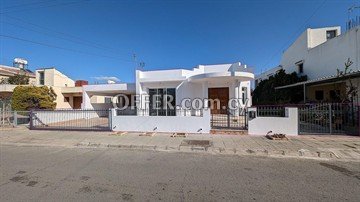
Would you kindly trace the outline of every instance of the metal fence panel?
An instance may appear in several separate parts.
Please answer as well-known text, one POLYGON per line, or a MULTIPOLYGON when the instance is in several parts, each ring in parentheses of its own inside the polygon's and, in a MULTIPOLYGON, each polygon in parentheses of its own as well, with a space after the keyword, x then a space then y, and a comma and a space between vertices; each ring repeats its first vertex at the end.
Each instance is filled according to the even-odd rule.
POLYGON ((108 110, 55 110, 54 111, 48 110, 40 110, 32 111, 30 115, 30 129, 64 130, 79 130, 102 131, 106 131, 110 130, 110 123, 109 119, 110 111, 108 110))
POLYGON ((29 124, 30 120, 30 112, 28 111, 18 111, 4 110, 0 110, 0 125, 1 127, 16 126, 21 125, 25 125, 29 124))
POLYGON ((245 110, 241 112, 242 111, 236 110, 220 110, 220 114, 211 114, 211 127, 214 129, 228 129, 243 130, 247 130, 248 126, 247 111, 245 110))
POLYGON ((306 105, 299 107, 299 134, 342 134, 359 135, 359 114, 360 106, 355 105, 351 103, 350 104, 334 103, 329 104, 316 104, 306 105))

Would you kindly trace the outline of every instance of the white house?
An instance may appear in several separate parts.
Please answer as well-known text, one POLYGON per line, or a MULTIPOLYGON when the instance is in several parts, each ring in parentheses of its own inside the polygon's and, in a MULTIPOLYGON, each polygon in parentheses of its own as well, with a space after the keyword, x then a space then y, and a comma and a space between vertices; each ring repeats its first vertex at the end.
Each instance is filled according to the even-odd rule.
MULTIPOLYGON (((279 65, 256 76, 255 79, 255 85, 275 74, 279 69, 283 69, 288 73, 296 72, 300 75, 307 75, 308 81, 278 88, 288 88, 300 85, 304 86, 304 101, 317 102, 332 102, 336 101, 336 89, 333 88, 334 83, 338 83, 340 93, 344 93, 346 86, 346 78, 337 79, 337 69, 344 71, 344 64, 349 58, 353 63, 351 66, 352 73, 348 75, 354 79, 353 83, 360 87, 360 35, 359 26, 355 26, 341 34, 341 28, 338 26, 334 27, 326 27, 313 29, 309 28, 303 32, 283 54, 279 65)), ((354 101, 359 103, 359 98, 354 101)))
POLYGON ((245 101, 246 107, 251 105, 250 81, 254 79, 254 75, 248 67, 238 62, 233 64, 199 65, 191 70, 183 69, 179 69, 147 71, 136 70, 136 79, 135 83, 93 85, 87 85, 83 87, 83 98, 82 109, 106 109, 113 108, 112 104, 109 99, 108 103, 98 104, 91 103, 92 96, 102 96, 111 97, 120 94, 124 94, 129 96, 136 95, 136 101, 132 103, 136 111, 130 112, 126 110, 116 112, 115 117, 112 118, 113 130, 130 131, 142 131, 187 132, 201 132, 208 133, 210 129, 210 117, 214 114, 220 115, 228 112, 229 103, 235 107, 240 105, 239 100, 245 101), (219 100, 220 108, 214 108, 214 103, 206 101, 209 99, 215 99, 219 100), (198 108, 194 109, 189 106, 194 102, 198 108), (171 96, 174 100, 161 99, 167 96, 171 96), (170 102, 175 108, 168 107, 166 102, 170 102), (211 107, 211 111, 206 109, 211 107), (232 99, 236 101, 231 103, 232 99), (192 109, 184 109, 184 107, 192 109))

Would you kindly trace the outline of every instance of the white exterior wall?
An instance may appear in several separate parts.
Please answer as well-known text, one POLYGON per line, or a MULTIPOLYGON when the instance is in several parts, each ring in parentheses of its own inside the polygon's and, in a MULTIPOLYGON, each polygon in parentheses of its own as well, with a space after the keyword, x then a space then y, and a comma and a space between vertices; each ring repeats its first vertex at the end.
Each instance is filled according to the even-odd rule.
MULTIPOLYGON (((298 121, 298 108, 292 108, 288 107, 290 108, 285 108, 286 112, 286 117, 257 117, 248 121, 248 128, 249 126, 248 133, 250 135, 266 135, 270 130, 274 133, 281 133, 290 136, 298 135, 299 134, 298 121)), ((256 112, 256 108, 251 108, 250 107, 249 112, 254 111, 256 112)))
POLYGON ((122 83, 120 84, 111 84, 89 85, 84 85, 82 94, 83 100, 81 107, 83 109, 106 109, 113 108, 113 105, 110 103, 103 103, 105 102, 100 103, 98 102, 104 101, 106 95, 107 96, 114 96, 122 93, 127 94, 135 94, 135 84, 131 83, 122 83))
POLYGON ((112 123, 112 131, 123 131, 146 132, 173 132, 196 133, 209 133, 211 128, 210 123, 210 110, 204 110, 203 116, 115 116, 115 111, 113 108, 111 117, 112 123))
POLYGON ((138 105, 138 108, 148 108, 148 104, 144 97, 148 95, 148 88, 176 88, 176 105, 180 107, 182 99, 188 98, 193 99, 198 98, 203 99, 208 98, 208 88, 221 87, 229 87, 229 98, 242 98, 242 93, 241 91, 242 87, 247 87, 247 97, 250 99, 247 106, 251 106, 251 93, 250 82, 251 78, 244 77, 245 81, 241 81, 237 80, 233 81, 229 80, 230 77, 223 77, 222 79, 214 80, 209 79, 209 81, 195 82, 189 81, 188 79, 196 75, 203 75, 213 73, 218 73, 242 71, 246 66, 239 63, 232 64, 206 65, 200 65, 191 70, 180 69, 155 71, 136 71, 136 93, 142 97, 141 101, 138 105))
MULTIPOLYGON (((337 69, 344 69, 344 64, 349 57, 353 62, 351 69, 355 71, 360 69, 360 27, 354 28, 340 35, 341 32, 340 27, 326 27, 328 28, 308 29, 300 35, 298 39, 283 53, 280 65, 287 73, 298 72, 297 66, 295 63, 299 61, 303 61, 304 75, 307 75, 309 80, 335 75, 337 74, 337 69), (326 30, 337 30, 338 37, 326 40, 326 30)), ((274 73, 281 68, 277 67, 256 76, 256 79, 266 79, 270 73, 274 73)))

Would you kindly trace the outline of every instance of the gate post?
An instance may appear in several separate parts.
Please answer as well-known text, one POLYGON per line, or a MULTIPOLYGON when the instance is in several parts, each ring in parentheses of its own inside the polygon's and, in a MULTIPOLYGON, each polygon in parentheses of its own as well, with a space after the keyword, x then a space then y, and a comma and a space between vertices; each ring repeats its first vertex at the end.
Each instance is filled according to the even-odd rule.
POLYGON ((111 108, 109 109, 108 110, 108 126, 110 131, 112 131, 112 117, 116 114, 114 113, 115 109, 111 108))
POLYGON ((247 118, 248 115, 248 111, 246 108, 244 111, 245 127, 247 130, 248 128, 248 121, 247 123, 248 117, 247 118))
POLYGON ((33 110, 31 110, 29 115, 30 121, 30 130, 33 130, 34 129, 33 116, 33 110))
POLYGON ((329 109, 329 124, 330 134, 332 134, 332 111, 331 104, 328 105, 329 109))
POLYGON ((16 127, 18 125, 17 122, 17 111, 13 111, 13 127, 16 127))
POLYGON ((230 128, 230 112, 231 111, 227 110, 227 127, 230 128))

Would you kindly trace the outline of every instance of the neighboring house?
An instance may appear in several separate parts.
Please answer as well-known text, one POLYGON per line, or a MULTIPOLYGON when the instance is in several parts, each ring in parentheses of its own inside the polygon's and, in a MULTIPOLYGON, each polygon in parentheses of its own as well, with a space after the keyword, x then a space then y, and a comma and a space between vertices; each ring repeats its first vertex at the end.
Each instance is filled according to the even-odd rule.
MULTIPOLYGON (((359 26, 351 28, 341 35, 341 27, 329 27, 313 29, 308 29, 301 34, 295 41, 283 54, 279 66, 278 66, 260 74, 255 77, 255 86, 263 80, 268 78, 276 73, 279 69, 283 69, 288 73, 296 72, 300 75, 307 75, 308 81, 298 83, 286 86, 278 87, 275 89, 289 88, 301 85, 304 90, 304 102, 337 102, 339 94, 345 94, 347 81, 348 78, 352 78, 355 85, 360 86, 360 35, 359 26), (349 58, 354 63, 350 66, 352 71, 348 76, 344 77, 338 78, 337 73, 337 69, 343 71, 345 67, 344 64, 349 58)), ((354 102, 360 102, 359 95, 354 102)))
MULTIPOLYGON (((80 81, 76 82, 71 79, 53 67, 51 68, 43 68, 37 69, 34 73, 26 68, 25 63, 23 59, 16 58, 14 61, 14 67, 10 67, 2 65, 0 65, 0 78, 5 80, 14 75, 22 71, 29 76, 29 85, 40 86, 47 86, 53 88, 57 96, 56 102, 57 104, 56 109, 80 109, 82 101, 82 85, 86 85, 88 83, 85 81, 80 81), (22 62, 21 65, 15 62, 22 62)), ((0 85, 0 100, 2 96, 8 98, 12 96, 13 91, 17 85, 8 84, 5 82, 0 85)), ((27 66, 27 60, 26 63, 27 66)))
POLYGON ((34 85, 36 82, 36 77, 34 73, 26 68, 27 64, 27 61, 23 59, 17 58, 15 58, 14 61, 13 66, 0 65, 0 99, 10 97, 13 91, 13 89, 17 86, 15 85, 9 84, 7 80, 8 80, 9 77, 19 74, 24 74, 28 76, 29 78, 29 84, 34 85))
POLYGON ((57 95, 56 102, 57 104, 56 109, 80 109, 82 101, 82 86, 75 86, 75 81, 74 81, 53 67, 51 68, 41 68, 36 70, 36 85, 39 86, 46 85, 44 86, 52 87, 57 95))

